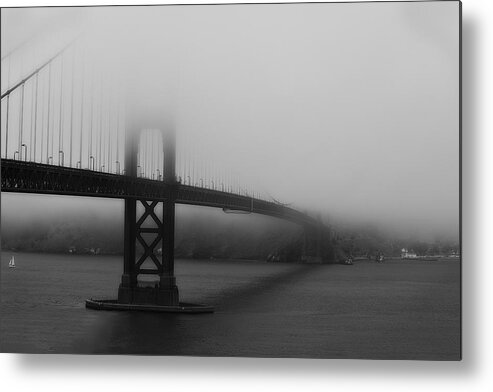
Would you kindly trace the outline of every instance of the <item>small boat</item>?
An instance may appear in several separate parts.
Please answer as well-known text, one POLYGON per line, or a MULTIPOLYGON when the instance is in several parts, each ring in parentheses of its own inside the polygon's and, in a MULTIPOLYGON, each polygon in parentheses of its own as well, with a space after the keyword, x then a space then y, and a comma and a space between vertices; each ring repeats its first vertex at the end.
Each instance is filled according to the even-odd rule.
POLYGON ((14 256, 12 256, 9 262, 9 268, 14 268, 16 267, 15 262, 15 260, 14 256))

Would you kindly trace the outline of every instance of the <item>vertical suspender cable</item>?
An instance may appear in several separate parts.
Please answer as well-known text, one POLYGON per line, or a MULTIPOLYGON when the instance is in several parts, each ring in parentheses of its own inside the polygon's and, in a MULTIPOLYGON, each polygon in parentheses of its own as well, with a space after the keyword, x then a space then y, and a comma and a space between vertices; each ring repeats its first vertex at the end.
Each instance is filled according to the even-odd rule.
POLYGON ((50 111, 51 91, 51 62, 49 65, 48 91, 48 102, 47 123, 47 128, 46 149, 46 154, 47 159, 46 162, 49 163, 49 141, 50 131, 49 127, 50 123, 50 111))
POLYGON ((156 166, 157 168, 156 161, 157 156, 156 151, 157 143, 156 132, 153 132, 152 136, 153 142, 151 145, 152 151, 152 169, 153 177, 156 172, 156 166))
MULTIPOLYGON (((111 109, 112 105, 111 95, 110 98, 108 101, 108 138, 107 153, 107 157, 108 161, 107 164, 107 168, 108 172, 111 172, 111 162, 112 164, 111 157, 111 134, 112 129, 111 127, 112 123, 111 121, 112 117, 112 113, 111 109)), ((111 89, 109 92, 111 93, 111 89)))
POLYGON ((194 159, 195 153, 194 155, 195 149, 193 144, 192 147, 192 154, 191 158, 192 162, 192 176, 191 181, 192 179, 192 185, 195 186, 195 164, 194 159))
POLYGON ((99 170, 101 170, 102 166, 102 148, 103 128, 103 79, 101 74, 100 100, 100 108, 99 115, 100 113, 100 118, 99 139, 98 164, 99 170))
POLYGON ((9 122, 9 118, 10 94, 7 96, 7 100, 6 107, 7 105, 6 112, 6 133, 5 152, 5 158, 8 158, 7 153, 8 155, 8 140, 9 122))
POLYGON ((150 138, 151 132, 152 131, 148 130, 146 136, 146 150, 145 155, 146 171, 145 176, 148 177, 150 172, 150 138))
POLYGON ((83 132, 84 104, 84 75, 85 77, 84 70, 84 62, 82 62, 81 67, 82 67, 81 74, 81 103, 80 112, 81 110, 80 119, 80 125, 79 152, 80 167, 82 170, 82 148, 83 136, 83 132))
POLYGON ((141 168, 143 173, 143 177, 145 177, 147 174, 147 168, 148 162, 147 163, 148 152, 148 130, 147 130, 143 133, 144 145, 142 159, 142 163, 141 168))
POLYGON ((188 159, 188 155, 186 149, 187 144, 186 141, 186 135, 183 135, 182 148, 183 158, 183 181, 186 185, 187 178, 188 172, 187 174, 188 167, 187 163, 188 159))
MULTIPOLYGON (((7 153, 8 155, 8 134, 9 128, 8 130, 9 122, 9 117, 10 99, 10 95, 11 94, 7 95, 7 100, 6 107, 7 105, 6 112, 6 132, 5 153, 5 158, 8 158, 7 153)), ((11 68, 11 57, 9 57, 8 77, 7 78, 7 86, 11 85, 10 84, 11 68)))
MULTIPOLYGON (((122 134, 123 147, 125 146, 126 136, 127 129, 126 128, 125 108, 124 103, 122 103, 122 122, 123 136, 122 134)), ((125 167, 125 148, 123 148, 122 161, 121 164, 124 169, 125 167)))
MULTIPOLYGON (((50 128, 52 130, 51 145, 51 151, 50 155, 52 164, 54 163, 54 150, 55 130, 55 126, 56 120, 55 122, 56 110, 56 82, 54 79, 53 92, 53 109, 52 124, 50 128)), ((56 73, 56 68, 55 70, 55 75, 56 73)))
POLYGON ((40 161, 42 164, 43 160, 44 132, 45 126, 44 128, 45 122, 45 97, 46 95, 44 90, 44 86, 46 83, 46 81, 42 79, 41 108, 41 128, 40 149, 40 161))
POLYGON ((154 173, 153 169, 154 161, 154 150, 153 146, 154 138, 154 131, 150 131, 149 138, 149 154, 148 158, 149 164, 149 177, 152 178, 154 173))
POLYGON ((147 178, 148 174, 149 166, 149 134, 150 130, 146 129, 142 134, 142 139, 141 139, 143 144, 142 151, 142 161, 141 165, 142 173, 142 177, 147 178))
POLYGON ((117 170, 118 170, 117 174, 120 174, 120 170, 121 164, 119 157, 119 142, 120 122, 120 105, 117 99, 116 118, 116 157, 115 161, 119 162, 118 163, 118 167, 117 170))
POLYGON ((20 113, 19 122, 19 144, 18 148, 19 154, 19 159, 22 160, 22 145, 23 131, 24 123, 23 125, 24 115, 24 96, 25 84, 22 84, 21 91, 20 113))
POLYGON ((191 164, 191 142, 190 135, 187 135, 187 139, 185 143, 187 147, 186 150, 187 171, 186 173, 187 179, 187 184, 190 185, 191 183, 191 175, 192 177, 191 169, 192 171, 191 164))
POLYGON ((90 100, 90 121, 89 125, 90 129, 89 133, 88 152, 88 165, 89 169, 92 169, 91 164, 91 160, 93 160, 92 154, 93 134, 93 122, 94 100, 94 75, 95 74, 91 75, 90 100))
POLYGON ((60 153, 63 149, 63 138, 62 125, 63 115, 62 117, 63 109, 63 54, 61 57, 60 85, 60 95, 59 116, 59 130, 58 151, 58 160, 60 166, 60 153))
POLYGON ((74 91, 75 85, 74 87, 75 71, 75 57, 76 53, 75 51, 75 47, 74 47, 72 55, 72 67, 71 72, 72 70, 71 91, 71 101, 70 124, 70 135, 69 146, 70 150, 69 155, 70 165, 68 166, 72 167, 73 155, 73 131, 74 125, 73 127, 74 119, 74 91))
POLYGON ((35 98, 34 118, 34 134, 33 153, 33 160, 36 161, 36 150, 37 142, 36 138, 37 126, 37 115, 38 95, 38 84, 39 80, 38 75, 40 74, 36 74, 36 79, 35 98))
POLYGON ((149 138, 149 158, 148 156, 149 164, 149 178, 152 178, 153 174, 153 169, 154 161, 153 163, 154 155, 153 147, 154 137, 154 132, 156 131, 150 131, 149 138))
POLYGON ((33 129, 34 123, 33 124, 34 111, 34 98, 35 86, 34 82, 31 82, 31 98, 30 119, 30 127, 29 148, 29 161, 32 161, 33 141, 33 129))

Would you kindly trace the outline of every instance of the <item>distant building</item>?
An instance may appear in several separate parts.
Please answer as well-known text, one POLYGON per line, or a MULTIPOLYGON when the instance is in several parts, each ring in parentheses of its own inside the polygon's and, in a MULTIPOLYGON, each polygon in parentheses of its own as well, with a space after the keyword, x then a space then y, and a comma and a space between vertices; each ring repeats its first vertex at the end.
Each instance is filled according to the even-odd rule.
POLYGON ((408 249, 404 248, 402 248, 401 251, 401 259, 415 259, 417 258, 417 254, 412 250, 409 251, 408 249))

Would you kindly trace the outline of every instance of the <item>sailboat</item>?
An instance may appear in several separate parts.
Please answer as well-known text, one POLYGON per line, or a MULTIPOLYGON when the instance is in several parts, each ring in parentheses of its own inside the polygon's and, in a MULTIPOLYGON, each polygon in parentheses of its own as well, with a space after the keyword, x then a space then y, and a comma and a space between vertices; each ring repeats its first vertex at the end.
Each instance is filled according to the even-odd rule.
POLYGON ((9 262, 9 268, 13 268, 17 267, 15 265, 15 260, 14 256, 12 256, 9 262))

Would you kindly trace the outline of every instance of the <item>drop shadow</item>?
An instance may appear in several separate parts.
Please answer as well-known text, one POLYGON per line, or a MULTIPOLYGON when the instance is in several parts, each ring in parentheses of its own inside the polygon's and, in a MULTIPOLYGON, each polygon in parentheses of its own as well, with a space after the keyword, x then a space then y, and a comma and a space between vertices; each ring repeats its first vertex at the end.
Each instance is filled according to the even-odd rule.
POLYGON ((481 140, 477 122, 478 112, 478 76, 480 65, 477 44, 482 30, 477 21, 468 16, 463 18, 462 41, 463 48, 462 59, 462 75, 463 79, 462 100, 462 171, 461 175, 462 181, 462 266, 461 270, 462 286, 462 339, 463 371, 472 372, 477 368, 480 330, 478 303, 480 303, 479 270, 481 256, 479 251, 481 247, 480 240, 481 236, 479 232, 481 216, 480 205, 480 192, 481 180, 479 176, 481 163, 480 154, 481 140))
POLYGON ((417 375, 425 379, 432 379, 438 377, 446 377, 450 379, 464 375, 464 367, 461 362, 402 361, 386 360, 318 359, 239 358, 230 357, 139 356, 135 355, 47 355, 38 354, 23 355, 15 355, 14 363, 18 366, 20 372, 31 377, 38 373, 44 376, 49 373, 56 375, 61 372, 84 371, 96 375, 117 375, 126 372, 142 375, 149 373, 169 374, 175 376, 189 376, 192 372, 195 377, 216 373, 219 377, 225 373, 239 377, 278 376, 294 375, 300 377, 321 376, 325 377, 345 375, 355 375, 378 379, 383 377, 387 380, 402 381, 402 377, 417 375))
MULTIPOLYGON (((462 168, 463 193, 462 197, 463 260, 467 260, 467 269, 462 268, 462 313, 463 325, 462 332, 464 357, 462 362, 398 361, 336 359, 320 359, 225 358, 181 357, 119 356, 10 354, 12 362, 20 374, 30 377, 38 374, 44 377, 49 373, 56 377, 61 373, 89 372, 93 375, 120 376, 125 373, 144 375, 148 373, 178 376, 189 376, 193 374, 198 380, 201 375, 217 374, 221 378, 226 372, 229 377, 256 377, 264 375, 279 376, 294 375, 301 378, 316 376, 326 379, 332 376, 357 376, 369 379, 402 382, 402 377, 419 376, 422 381, 445 377, 449 380, 458 379, 476 372, 478 363, 480 330, 478 306, 480 295, 480 288, 477 284, 480 271, 480 237, 479 232, 481 216, 480 206, 480 179, 478 175, 481 163, 479 153, 481 140, 476 118, 477 117, 479 57, 477 42, 481 29, 477 21, 468 16, 463 18, 463 89, 462 93, 463 109, 462 168)), ((246 289, 237 296, 253 295, 259 291, 253 289, 246 289)), ((267 282, 260 284, 260 289, 266 290, 267 282)), ((294 279, 295 271, 292 277, 287 273, 286 280, 294 279)))

